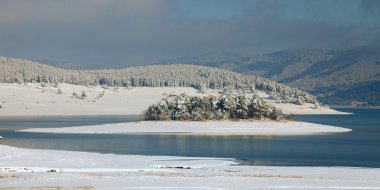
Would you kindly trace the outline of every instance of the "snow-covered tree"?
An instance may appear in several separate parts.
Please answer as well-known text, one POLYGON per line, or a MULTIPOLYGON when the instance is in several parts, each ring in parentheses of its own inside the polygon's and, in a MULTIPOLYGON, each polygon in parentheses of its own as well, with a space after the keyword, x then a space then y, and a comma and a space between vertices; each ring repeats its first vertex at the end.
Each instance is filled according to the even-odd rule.
POLYGON ((229 119, 233 120, 240 119, 262 119, 279 120, 283 118, 283 115, 280 109, 275 108, 256 95, 243 95, 237 96, 232 94, 228 96, 225 95, 220 97, 208 96, 202 98, 200 97, 190 97, 182 93, 181 95, 164 98, 155 105, 150 106, 143 117, 147 120, 192 120, 196 121, 207 120, 214 120, 229 119))

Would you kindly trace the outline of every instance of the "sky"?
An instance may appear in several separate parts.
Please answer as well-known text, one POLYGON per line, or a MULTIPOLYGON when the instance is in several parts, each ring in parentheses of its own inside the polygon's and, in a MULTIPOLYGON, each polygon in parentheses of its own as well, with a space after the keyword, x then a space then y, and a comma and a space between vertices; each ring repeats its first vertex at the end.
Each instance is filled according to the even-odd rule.
POLYGON ((320 48, 329 49, 346 48, 370 44, 380 44, 380 0, 375 0, 0 0, 0 55, 5 56, 36 60, 68 68, 118 68, 149 64, 179 57, 196 55, 209 52, 232 52, 244 55, 256 55, 291 48, 320 48))

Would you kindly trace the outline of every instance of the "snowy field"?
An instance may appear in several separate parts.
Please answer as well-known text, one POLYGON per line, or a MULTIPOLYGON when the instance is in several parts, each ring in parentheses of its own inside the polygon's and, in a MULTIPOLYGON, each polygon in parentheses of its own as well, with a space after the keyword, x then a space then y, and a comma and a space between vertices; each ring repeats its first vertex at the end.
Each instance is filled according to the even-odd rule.
MULTIPOLYGON (((64 84, 59 84, 58 87, 48 86, 43 87, 39 84, 34 84, 30 83, 24 84, 8 84, 0 83, 0 116, 59 116, 82 115, 135 115, 142 114, 149 106, 158 102, 161 98, 172 95, 177 95, 185 93, 191 96, 203 96, 211 94, 216 95, 219 93, 214 90, 208 90, 205 94, 201 94, 193 88, 185 87, 168 87, 158 88, 138 87, 130 89, 124 88, 114 88, 104 89, 99 86, 92 86, 88 87, 84 86, 64 84), (80 97, 84 91, 86 96, 83 100, 72 95, 75 93, 80 97)), ((282 109, 284 113, 303 114, 346 114, 327 108, 313 109, 313 105, 309 104, 300 105, 288 104, 277 104, 273 102, 272 103, 282 109)), ((259 96, 266 98, 268 95, 263 92, 258 91, 259 96)))
POLYGON ((39 128, 20 130, 22 132, 33 132, 56 133, 94 133, 99 134, 122 133, 136 134, 141 133, 145 133, 158 134, 162 133, 181 134, 208 135, 302 135, 339 132, 348 132, 352 129, 304 122, 288 121, 279 122, 273 121, 224 121, 209 121, 205 122, 187 121, 143 121, 139 122, 132 122, 111 124, 84 126, 57 128, 39 128))
POLYGON ((322 189, 380 189, 380 169, 370 168, 326 167, 278 167, 256 166, 239 166, 231 159, 184 157, 156 156, 118 155, 92 153, 31 149, 23 149, 0 145, 0 189, 16 189, 20 188, 43 189, 322 189))

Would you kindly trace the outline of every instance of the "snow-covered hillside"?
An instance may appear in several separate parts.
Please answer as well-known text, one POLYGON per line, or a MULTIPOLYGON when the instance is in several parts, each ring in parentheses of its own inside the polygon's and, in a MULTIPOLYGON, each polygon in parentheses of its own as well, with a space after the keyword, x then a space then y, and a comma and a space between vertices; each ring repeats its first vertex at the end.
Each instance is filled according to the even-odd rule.
MULTIPOLYGON (((59 115, 63 116, 72 115, 140 115, 152 105, 157 103, 163 98, 178 95, 184 93, 190 96, 202 97, 212 95, 217 97, 221 91, 209 89, 202 93, 195 89, 190 87, 159 87, 155 88, 143 87, 112 87, 104 88, 100 86, 89 86, 65 84, 59 84, 56 87, 52 85, 36 83, 16 84, 0 83, 0 116, 45 116, 59 115), (83 91, 86 97, 82 97, 83 91)), ((314 105, 310 104, 296 105, 297 104, 272 103, 277 107, 281 108, 285 114, 293 113, 294 114, 333 114, 342 113, 328 108, 322 107, 314 110, 314 105)), ((263 92, 258 94, 270 102, 265 96, 269 96, 263 92)))
POLYGON ((244 75, 220 69, 208 67, 191 65, 158 65, 142 67, 136 67, 118 70, 93 70, 89 71, 67 70, 57 68, 30 61, 19 59, 0 57, 0 83, 48 83, 52 84, 63 83, 79 85, 95 86, 99 85, 108 86, 137 87, 193 87, 198 89, 203 88, 217 89, 226 91, 231 90, 249 91, 258 90, 267 92, 272 99, 282 103, 287 102, 301 104, 306 103, 319 104, 315 97, 307 93, 257 76, 249 75, 244 75))

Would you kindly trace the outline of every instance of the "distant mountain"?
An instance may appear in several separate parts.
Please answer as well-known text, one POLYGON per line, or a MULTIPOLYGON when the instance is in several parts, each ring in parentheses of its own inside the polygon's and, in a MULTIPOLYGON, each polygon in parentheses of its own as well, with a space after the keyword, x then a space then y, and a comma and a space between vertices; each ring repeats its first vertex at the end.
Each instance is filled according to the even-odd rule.
POLYGON ((380 105, 380 48, 373 46, 363 46, 354 48, 333 50, 311 49, 292 49, 256 56, 243 56, 231 53, 208 53, 198 56, 182 58, 161 62, 158 64, 181 64, 181 63, 202 65, 206 66, 222 68, 244 74, 255 74, 308 92, 315 95, 324 103, 338 105, 380 105))

